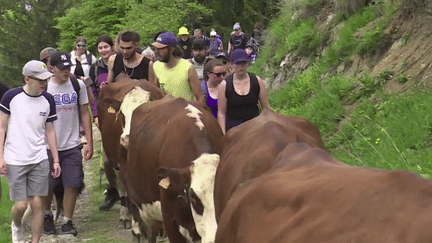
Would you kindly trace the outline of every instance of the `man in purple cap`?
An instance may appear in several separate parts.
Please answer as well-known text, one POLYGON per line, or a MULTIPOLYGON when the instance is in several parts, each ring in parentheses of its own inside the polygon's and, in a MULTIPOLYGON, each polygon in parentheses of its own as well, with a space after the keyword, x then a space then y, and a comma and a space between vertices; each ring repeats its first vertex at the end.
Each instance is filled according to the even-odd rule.
POLYGON ((49 192, 47 197, 44 200, 44 232, 50 234, 56 233, 51 208, 51 204, 53 193, 53 188, 62 182, 64 187, 64 194, 63 205, 64 213, 63 224, 61 227, 61 234, 72 234, 76 236, 77 232, 72 222, 72 218, 78 193, 84 188, 84 177, 82 161, 82 153, 85 160, 91 159, 93 152, 93 145, 91 123, 91 119, 88 108, 88 100, 87 91, 84 82, 77 78, 79 89, 79 95, 71 82, 70 73, 72 64, 68 53, 57 51, 50 56, 50 62, 53 67, 53 76, 47 84, 47 92, 53 95, 56 106, 58 120, 54 124, 56 135, 59 154, 59 159, 62 170, 62 175, 58 178, 50 178, 49 192), (83 126, 87 143, 82 147, 79 135, 79 123, 81 121, 83 126), (80 152, 83 147, 83 153, 80 152))
POLYGON ((153 66, 156 83, 164 90, 175 97, 181 97, 189 100, 193 100, 195 99, 204 103, 204 97, 200 87, 200 82, 196 71, 193 65, 188 61, 181 58, 183 54, 181 49, 177 44, 176 36, 170 32, 165 32, 160 34, 152 44, 156 49, 156 53, 159 58, 159 61, 155 62, 153 66))
POLYGON ((29 200, 32 211, 32 242, 39 242, 41 235, 43 220, 42 202, 41 197, 47 195, 49 182, 49 163, 46 149, 47 143, 51 149, 54 163, 51 167, 53 176, 57 177, 61 174, 56 144, 56 136, 53 123, 57 118, 53 96, 45 91, 47 81, 53 74, 49 72, 47 66, 41 61, 32 60, 25 64, 23 71, 25 86, 7 91, 1 101, 0 112, 0 174, 6 174, 9 187, 11 200, 15 201, 11 211, 12 221, 12 242, 25 242, 21 221, 29 200))

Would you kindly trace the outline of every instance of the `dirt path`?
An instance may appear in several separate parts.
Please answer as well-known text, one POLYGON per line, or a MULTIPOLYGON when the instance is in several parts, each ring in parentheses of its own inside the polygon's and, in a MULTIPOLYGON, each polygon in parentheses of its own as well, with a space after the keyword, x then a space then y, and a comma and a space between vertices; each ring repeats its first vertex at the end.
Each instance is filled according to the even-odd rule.
MULTIPOLYGON (((86 187, 78 198, 75 209, 73 220, 74 224, 79 234, 75 237, 71 235, 43 235, 40 243, 64 243, 93 242, 97 243, 132 242, 132 238, 130 230, 126 230, 119 222, 118 218, 120 206, 118 201, 109 212, 99 212, 98 207, 99 203, 103 200, 102 192, 105 187, 105 178, 102 179, 102 190, 99 183, 94 183, 95 177, 99 178, 99 174, 94 171, 94 164, 99 164, 100 160, 99 147, 100 149, 100 134, 96 127, 93 127, 93 133, 95 141, 95 154, 91 161, 84 161, 85 182, 86 187)), ((28 233, 28 240, 30 240, 30 226, 26 222, 24 231, 28 233)), ((62 214, 59 220, 60 222, 56 224, 57 232, 59 232, 62 219, 62 214)))

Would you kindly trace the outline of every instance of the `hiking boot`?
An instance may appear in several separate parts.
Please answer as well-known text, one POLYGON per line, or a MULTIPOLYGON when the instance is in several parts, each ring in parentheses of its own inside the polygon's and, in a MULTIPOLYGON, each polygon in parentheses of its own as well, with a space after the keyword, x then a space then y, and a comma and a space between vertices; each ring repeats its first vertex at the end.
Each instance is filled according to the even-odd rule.
POLYGON ((12 242, 15 243, 24 243, 25 241, 25 239, 24 230, 22 226, 21 227, 17 227, 12 221, 11 225, 12 237, 12 242))
POLYGON ((44 233, 49 235, 51 234, 55 234, 55 227, 54 223, 53 216, 52 214, 48 214, 44 216, 43 231, 44 233))
POLYGON ((68 220, 67 223, 63 224, 61 227, 61 234, 71 234, 75 236, 77 235, 77 231, 74 226, 72 222, 72 220, 68 220))
POLYGON ((116 188, 114 187, 112 188, 108 188, 104 202, 100 204, 99 209, 101 211, 107 211, 111 209, 117 200, 119 200, 119 194, 116 188))

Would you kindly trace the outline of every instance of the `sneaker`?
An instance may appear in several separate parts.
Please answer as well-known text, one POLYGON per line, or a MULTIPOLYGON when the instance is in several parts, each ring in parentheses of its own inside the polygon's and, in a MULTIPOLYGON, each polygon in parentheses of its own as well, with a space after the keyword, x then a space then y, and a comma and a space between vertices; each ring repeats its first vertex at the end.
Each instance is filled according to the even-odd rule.
POLYGON ((75 236, 77 235, 77 231, 74 226, 72 222, 72 220, 68 220, 67 223, 63 224, 61 227, 61 234, 71 234, 75 236))
POLYGON ((54 223, 53 216, 52 214, 48 214, 44 216, 43 232, 46 234, 50 235, 51 234, 55 234, 55 227, 54 223))
POLYGON ((23 243, 25 242, 25 238, 24 231, 23 227, 17 227, 12 221, 11 225, 12 233, 12 242, 15 243, 23 243))
POLYGON ((116 188, 115 187, 113 188, 108 188, 104 202, 100 204, 99 209, 101 211, 107 211, 111 209, 114 206, 115 202, 119 200, 120 199, 119 194, 116 188))

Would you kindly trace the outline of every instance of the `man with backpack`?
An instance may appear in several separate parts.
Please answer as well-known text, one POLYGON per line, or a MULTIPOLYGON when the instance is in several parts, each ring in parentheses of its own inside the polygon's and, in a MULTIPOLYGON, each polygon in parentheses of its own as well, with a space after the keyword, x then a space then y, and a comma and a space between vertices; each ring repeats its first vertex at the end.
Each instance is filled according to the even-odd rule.
POLYGON ((247 36, 241 29, 240 23, 236 22, 233 27, 233 31, 229 39, 228 48, 228 53, 231 54, 232 52, 233 51, 237 49, 245 49, 246 47, 246 45, 249 39, 247 36))
POLYGON ((62 169, 62 175, 58 178, 50 177, 49 190, 48 196, 44 200, 44 232, 50 234, 55 233, 55 228, 51 208, 51 204, 53 193, 53 188, 58 184, 62 182, 64 186, 64 196, 63 202, 64 216, 61 228, 61 234, 72 234, 76 236, 77 232, 72 222, 72 218, 77 197, 84 187, 84 174, 83 170, 81 149, 83 148, 84 160, 90 160, 93 154, 93 146, 91 122, 88 107, 88 100, 87 91, 85 85, 81 80, 71 76, 70 72, 72 64, 69 53, 57 51, 50 56, 50 62, 54 76, 49 81, 47 87, 47 92, 53 95, 56 106, 58 120, 54 122, 58 147, 60 164, 62 169), (83 126, 87 143, 82 147, 79 135, 79 125, 80 119, 83 126))

